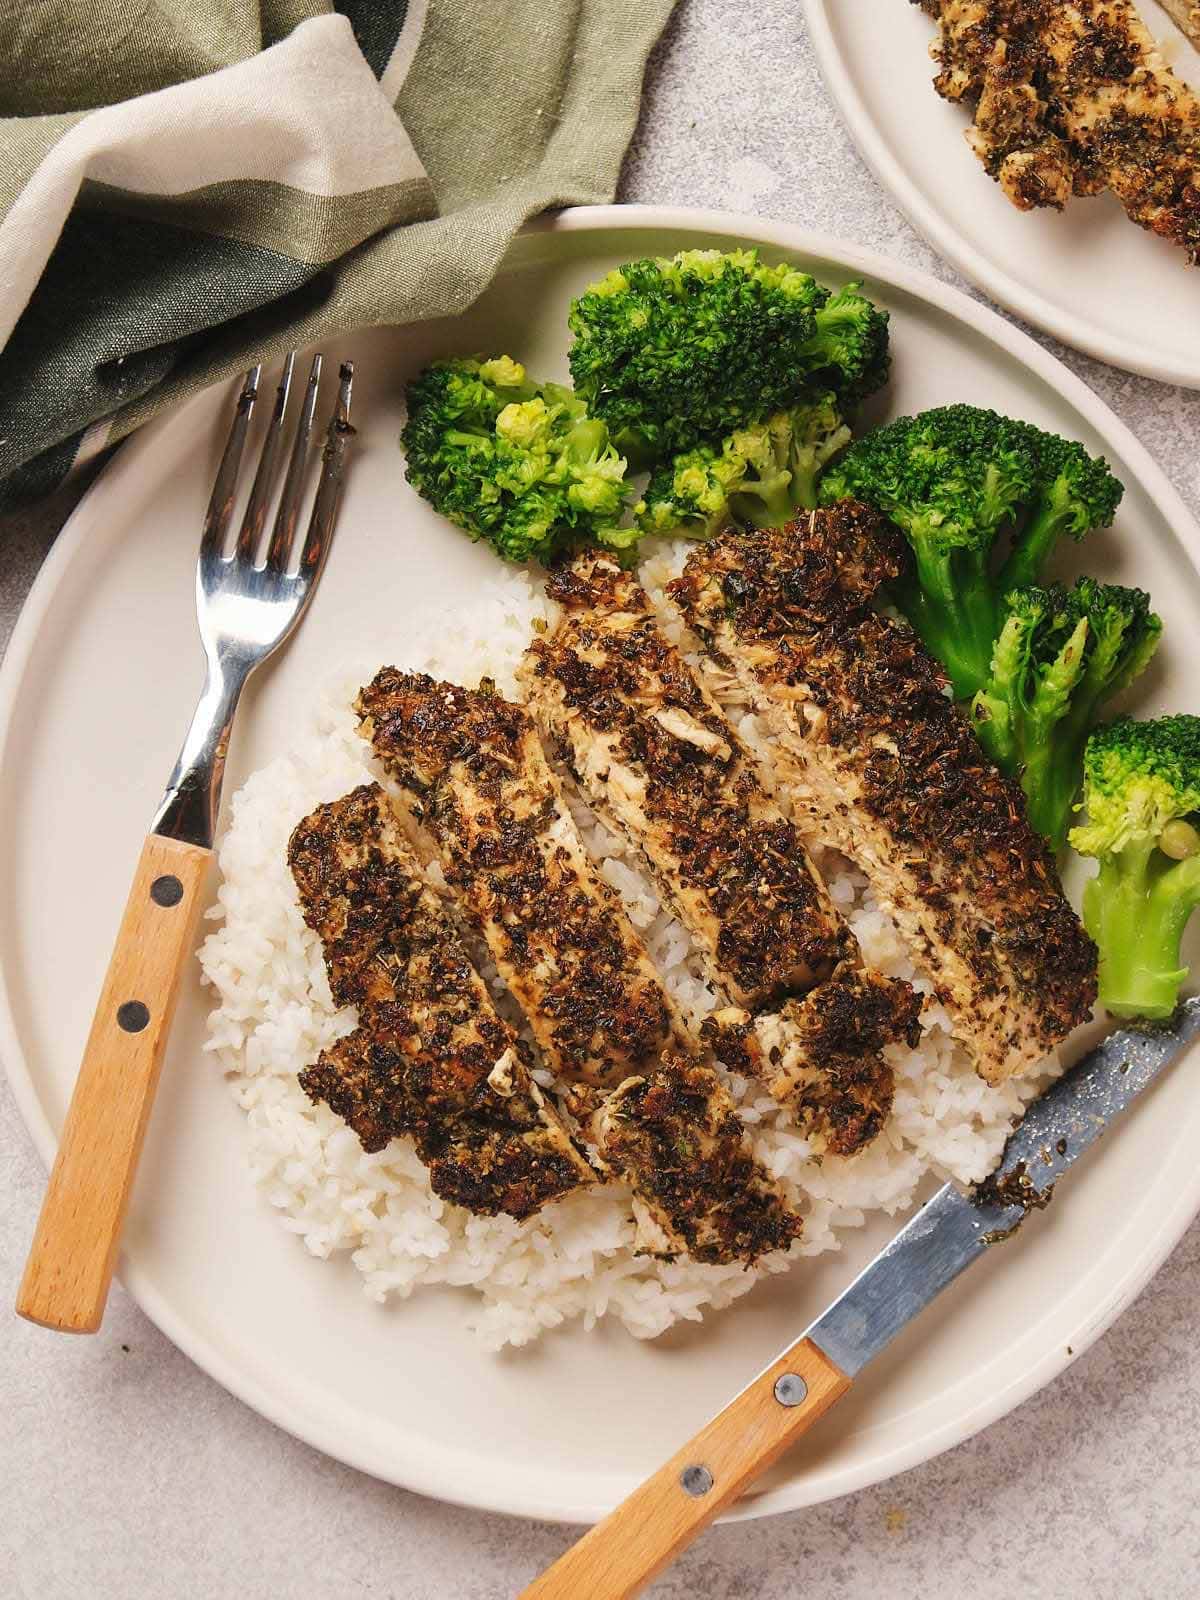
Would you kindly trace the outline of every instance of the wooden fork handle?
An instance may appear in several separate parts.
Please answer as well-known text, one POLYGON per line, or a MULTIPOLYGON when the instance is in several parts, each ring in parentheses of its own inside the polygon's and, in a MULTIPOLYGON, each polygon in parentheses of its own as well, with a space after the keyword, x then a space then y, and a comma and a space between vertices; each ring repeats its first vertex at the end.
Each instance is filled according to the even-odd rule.
POLYGON ((850 1380, 811 1340, 803 1339, 789 1349, 652 1476, 521 1593, 523 1600, 629 1600, 660 1572, 850 1388, 850 1380))
POLYGON ((120 1235, 187 957, 191 951, 210 851, 153 834, 145 842, 89 1036, 15 1307, 23 1317, 63 1332, 91 1333, 100 1326, 115 1264, 120 1235))

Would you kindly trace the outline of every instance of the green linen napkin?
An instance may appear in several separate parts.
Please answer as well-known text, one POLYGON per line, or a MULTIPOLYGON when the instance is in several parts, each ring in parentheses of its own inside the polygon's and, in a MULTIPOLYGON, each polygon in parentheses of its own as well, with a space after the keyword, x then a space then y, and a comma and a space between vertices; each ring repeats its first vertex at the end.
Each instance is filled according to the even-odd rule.
POLYGON ((405 323, 460 312, 483 291, 519 226, 548 207, 610 200, 635 122, 646 56, 672 9, 673 0, 339 0, 155 0, 44 0, 8 12, 0 74, 0 509, 48 492, 70 472, 165 407, 259 359, 358 326, 405 323))

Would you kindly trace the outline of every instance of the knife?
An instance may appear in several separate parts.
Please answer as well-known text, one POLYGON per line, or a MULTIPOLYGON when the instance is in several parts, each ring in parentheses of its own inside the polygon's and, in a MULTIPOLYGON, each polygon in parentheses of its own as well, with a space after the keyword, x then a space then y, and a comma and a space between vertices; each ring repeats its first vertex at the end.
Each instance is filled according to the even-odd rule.
POLYGON ((837 1300, 684 1447, 523 1592, 519 1600, 623 1600, 638 1593, 849 1389, 856 1375, 953 1281, 994 1246, 1012 1237, 1031 1211, 1048 1205, 1058 1180, 1200 1032, 1199 997, 1185 1001, 1167 1026, 1122 1029, 1110 1035, 1036 1099, 1008 1140, 1001 1161, 989 1178, 968 1192, 948 1183, 931 1198, 837 1300))

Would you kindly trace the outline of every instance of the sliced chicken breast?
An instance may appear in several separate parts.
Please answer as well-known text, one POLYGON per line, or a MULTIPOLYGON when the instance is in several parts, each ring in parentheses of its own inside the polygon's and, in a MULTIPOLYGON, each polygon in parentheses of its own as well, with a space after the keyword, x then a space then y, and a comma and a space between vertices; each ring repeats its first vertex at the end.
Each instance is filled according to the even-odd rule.
POLYGON ((609 1168, 633 1184, 640 1245, 649 1253, 672 1256, 682 1252, 703 1263, 752 1262, 768 1252, 787 1247, 801 1232, 801 1219, 782 1202, 773 1181, 754 1158, 733 1105, 710 1068, 672 1051, 648 1074, 628 1078, 603 1099, 591 1122, 598 1153, 609 1168))
POLYGON ((669 1043, 684 1040, 684 1026, 616 893, 602 880, 587 855, 528 713, 498 696, 384 668, 358 698, 362 732, 401 792, 401 802, 435 846, 446 878, 485 941, 505 983, 521 1005, 548 1064, 563 1082, 610 1087, 655 1060, 669 1043))
POLYGON ((334 1002, 359 1007, 359 1025, 300 1074, 300 1083, 314 1102, 323 1101, 353 1128, 366 1151, 382 1150, 395 1135, 411 1135, 436 1193, 479 1214, 523 1216, 598 1176, 530 1075, 529 1049, 499 1016, 441 903, 427 883, 380 786, 367 784, 305 817, 291 835, 288 854, 305 919, 322 940, 334 1002))
MULTIPOLYGON (((716 702, 666 635, 636 579, 604 554, 592 551, 550 577, 546 592, 564 608, 557 628, 532 642, 521 673, 533 713, 564 753, 593 805, 638 849, 705 957, 709 979, 746 1021, 741 1036, 765 1041, 760 1049, 740 1049, 738 1066, 759 1076, 777 1098, 787 1103, 819 1149, 850 1156, 878 1134, 891 1106, 893 1074, 881 1050, 897 1038, 915 1042, 919 1003, 907 983, 859 973, 862 953, 833 904, 794 824, 760 779, 755 762, 716 702), (840 1018, 842 1049, 815 1048, 810 1023, 812 1015, 840 1018), (857 1002, 863 1010, 854 1027, 848 1014, 857 1002)), ((724 1029, 705 1033, 713 1044, 730 1037, 724 1029)))
POLYGON ((968 724, 946 696, 943 675, 907 625, 872 609, 878 586, 901 570, 903 542, 872 510, 847 502, 804 516, 786 528, 729 534, 697 550, 670 591, 706 651, 708 682, 719 700, 732 708, 754 707, 776 736, 776 768, 816 833, 859 864, 933 981, 955 1029, 987 1079, 998 1082, 1037 1063, 1089 1013, 1095 998, 1095 949, 1063 894, 1048 849, 1028 823, 1019 786, 1002 777, 985 758, 968 724))
POLYGON ((760 781, 755 764, 721 710, 662 631, 638 581, 604 555, 589 554, 549 577, 546 592, 564 607, 560 626, 531 643, 521 674, 531 710, 566 755, 588 798, 641 850, 664 891, 704 953, 710 974, 735 1004, 755 1009, 777 997, 809 990, 857 949, 793 825, 760 781))
POLYGON ((802 1223, 769 1175, 755 1159, 731 1098, 712 1068, 691 1056, 685 1027, 615 892, 602 881, 581 842, 528 712, 487 691, 469 691, 422 676, 385 668, 357 699, 362 731, 400 791, 400 801, 436 848, 446 877, 527 1016, 542 1052, 564 1084, 577 1086, 573 1107, 589 1116, 601 1161, 632 1184, 643 1247, 665 1254, 696 1250, 705 1261, 750 1260, 799 1234, 802 1223), (650 1152, 664 1156, 667 1137, 672 1144, 675 1178, 656 1170, 650 1152))

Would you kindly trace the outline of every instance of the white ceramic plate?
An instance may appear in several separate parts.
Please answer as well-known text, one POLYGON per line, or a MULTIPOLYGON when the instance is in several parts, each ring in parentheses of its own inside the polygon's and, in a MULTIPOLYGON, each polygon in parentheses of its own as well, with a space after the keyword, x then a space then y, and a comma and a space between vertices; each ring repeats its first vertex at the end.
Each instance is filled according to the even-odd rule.
MULTIPOLYGON (((941 100, 931 85, 935 70, 927 52, 936 30, 930 18, 905 0, 804 0, 805 14, 829 88, 865 160, 917 228, 944 257, 997 302, 1066 343, 1121 368, 1167 382, 1200 388, 1200 271, 1188 265, 1185 252, 1133 225, 1113 195, 1071 201, 1064 212, 1018 212, 988 176, 964 139, 970 112, 941 100)), ((1141 10, 1181 76, 1200 87, 1200 56, 1154 0, 1140 0, 1141 10)))
MULTIPOLYGON (((383 1310, 366 1300, 350 1263, 312 1260, 257 1196, 246 1168, 244 1123, 210 1059, 201 1054, 205 1000, 195 969, 186 983, 126 1235, 121 1278, 155 1323, 216 1379, 280 1425, 349 1463, 432 1496, 510 1512, 581 1522, 602 1514, 790 1340, 898 1225, 872 1224, 843 1255, 799 1265, 723 1313, 653 1344, 637 1342, 616 1328, 553 1333, 531 1351, 486 1356, 462 1327, 463 1300, 437 1289, 383 1310)), ((230 393, 222 389, 147 428, 118 455, 60 537, 23 615, 0 681, 0 1050, 40 1153, 50 1158, 139 845, 197 691, 201 664, 191 605, 197 531, 228 419, 230 393)), ((356 358, 357 449, 333 555, 313 610, 287 652, 250 689, 233 738, 226 792, 286 747, 312 692, 350 651, 383 662, 412 617, 463 592, 495 559, 444 524, 407 490, 397 443, 404 380, 434 354, 513 349, 546 375, 565 377, 565 315, 570 296, 621 259, 697 244, 755 240, 835 282, 862 276, 893 311, 896 410, 960 399, 983 401, 1073 434, 1106 451, 1129 488, 1117 538, 1097 538, 1090 554, 1096 571, 1146 581, 1167 617, 1169 644, 1147 687, 1146 704, 1187 704, 1200 594, 1197 533, 1163 475, 1123 426, 1054 360, 992 313, 928 278, 784 225, 705 213, 606 208, 573 212, 519 240, 495 287, 462 319, 403 332, 370 330, 337 347, 356 358)), ((838 1496, 920 1462, 1008 1411, 1081 1352, 1139 1291, 1200 1206, 1200 1102, 1187 1064, 1155 1090, 1045 1216, 1032 1219, 1019 1244, 978 1267, 869 1372, 830 1422, 785 1461, 736 1514, 756 1516, 838 1496)))

